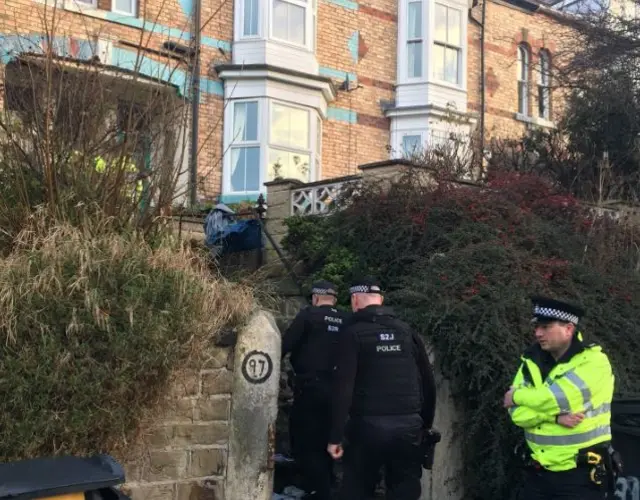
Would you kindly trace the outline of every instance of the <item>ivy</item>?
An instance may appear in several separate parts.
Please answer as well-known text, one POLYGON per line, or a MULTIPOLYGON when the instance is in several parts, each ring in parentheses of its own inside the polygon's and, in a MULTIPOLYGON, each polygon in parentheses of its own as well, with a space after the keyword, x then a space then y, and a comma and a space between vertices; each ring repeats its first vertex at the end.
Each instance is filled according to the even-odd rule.
POLYGON ((368 182, 347 193, 348 204, 322 217, 296 217, 286 220, 289 232, 284 246, 294 257, 305 262, 310 279, 329 278, 340 287, 340 303, 348 304, 347 287, 352 278, 364 272, 378 276, 387 290, 386 300, 425 337, 435 350, 445 375, 451 380, 455 398, 462 404, 461 440, 464 451, 462 483, 471 499, 513 499, 521 478, 513 450, 523 434, 511 424, 501 400, 515 373, 522 350, 532 342, 529 295, 547 294, 582 303, 589 313, 582 328, 587 339, 601 344, 611 358, 616 376, 616 394, 632 394, 640 374, 637 356, 640 351, 640 310, 632 305, 640 300, 640 277, 638 267, 640 240, 634 227, 603 218, 596 218, 573 198, 538 176, 528 174, 500 173, 480 188, 441 181, 426 185, 409 172, 394 183, 368 182))

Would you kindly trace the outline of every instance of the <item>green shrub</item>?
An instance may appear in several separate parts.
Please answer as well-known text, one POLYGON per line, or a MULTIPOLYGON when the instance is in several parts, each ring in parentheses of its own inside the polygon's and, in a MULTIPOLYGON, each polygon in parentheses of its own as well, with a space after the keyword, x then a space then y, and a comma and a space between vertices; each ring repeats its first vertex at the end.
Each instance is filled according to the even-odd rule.
POLYGON ((634 227, 595 217, 573 199, 534 175, 500 174, 482 188, 442 182, 427 187, 416 177, 409 173, 386 189, 383 183, 368 183, 348 195, 349 205, 321 219, 292 218, 288 222, 287 250, 309 265, 310 279, 331 276, 340 285, 344 302, 346 286, 353 276, 366 271, 378 276, 387 290, 386 301, 427 338, 464 409, 460 427, 464 458, 462 481, 469 499, 511 499, 521 478, 513 450, 523 433, 510 423, 501 401, 515 373, 522 350, 532 341, 529 295, 543 292, 583 303, 589 312, 583 327, 587 339, 601 343, 611 358, 617 378, 617 394, 637 392, 640 367, 635 359, 640 348, 640 310, 633 306, 640 300, 639 247, 640 239, 634 227))
POLYGON ((153 248, 133 233, 114 233, 108 221, 81 224, 85 229, 63 224, 54 224, 37 217, 30 230, 22 233, 13 252, 0 263, 0 423, 0 461, 61 453, 120 452, 135 436, 141 420, 167 388, 169 377, 203 351, 220 329, 241 323, 251 309, 253 301, 250 291, 220 279, 211 280, 196 256, 168 240, 157 241, 153 248))

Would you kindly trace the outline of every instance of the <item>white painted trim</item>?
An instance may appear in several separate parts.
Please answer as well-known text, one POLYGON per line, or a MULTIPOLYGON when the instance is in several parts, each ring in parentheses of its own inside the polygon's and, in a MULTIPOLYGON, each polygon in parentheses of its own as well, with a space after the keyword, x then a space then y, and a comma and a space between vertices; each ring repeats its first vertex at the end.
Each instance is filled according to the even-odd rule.
POLYGON ((225 86, 225 98, 239 97, 234 93, 238 86, 233 84, 232 81, 238 82, 251 80, 258 81, 280 82, 286 86, 292 87, 290 97, 283 99, 294 103, 298 101, 296 94, 300 88, 304 88, 319 94, 324 102, 319 109, 324 117, 326 117, 326 105, 335 100, 336 96, 335 90, 330 83, 287 73, 271 69, 261 69, 257 70, 249 69, 239 69, 235 70, 222 70, 218 75, 220 79, 228 82, 225 86), (228 95, 232 91, 234 95, 228 95))
POLYGON ((122 15, 127 16, 136 17, 138 5, 137 4, 137 0, 131 0, 132 4, 132 12, 121 11, 121 10, 116 9, 116 0, 111 0, 111 12, 122 15))
POLYGON ((91 2, 85 2, 77 0, 62 0, 63 4, 65 10, 76 12, 83 13, 88 10, 93 11, 97 9, 98 5, 97 0, 91 0, 91 2))

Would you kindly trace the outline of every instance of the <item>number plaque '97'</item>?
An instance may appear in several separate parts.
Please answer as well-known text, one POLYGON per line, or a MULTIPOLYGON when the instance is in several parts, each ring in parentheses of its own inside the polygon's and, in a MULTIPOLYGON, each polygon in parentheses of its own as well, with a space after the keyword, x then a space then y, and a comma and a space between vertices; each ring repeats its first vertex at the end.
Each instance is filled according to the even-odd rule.
POLYGON ((255 350, 249 352, 244 358, 242 365, 242 373, 244 377, 249 383, 256 384, 264 383, 270 376, 273 370, 273 363, 271 357, 267 353, 255 350))

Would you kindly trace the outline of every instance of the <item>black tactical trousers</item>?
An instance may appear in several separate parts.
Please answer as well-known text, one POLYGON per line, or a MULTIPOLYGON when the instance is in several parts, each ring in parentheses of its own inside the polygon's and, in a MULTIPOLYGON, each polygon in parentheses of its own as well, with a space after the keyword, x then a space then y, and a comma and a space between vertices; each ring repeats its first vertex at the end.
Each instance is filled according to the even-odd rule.
POLYGON ((290 432, 293 455, 300 467, 304 478, 304 490, 308 493, 315 492, 314 498, 321 500, 329 500, 330 496, 333 467, 333 461, 327 450, 331 423, 330 406, 328 388, 310 387, 298 389, 294 392, 294 401, 290 416, 290 432))
POLYGON ((418 500, 421 495, 421 483, 422 471, 420 447, 421 429, 421 421, 416 414, 416 418, 394 417, 376 417, 376 419, 362 419, 352 420, 349 424, 347 434, 347 443, 343 460, 343 480, 339 496, 339 500, 368 500, 379 478, 380 467, 384 466, 386 493, 386 500, 418 500))
POLYGON ((524 487, 524 500, 601 500, 605 499, 606 489, 602 486, 598 486, 591 482, 587 468, 582 467, 567 471, 557 472, 553 472, 542 469, 539 470, 533 469, 527 471, 527 476, 524 487))

